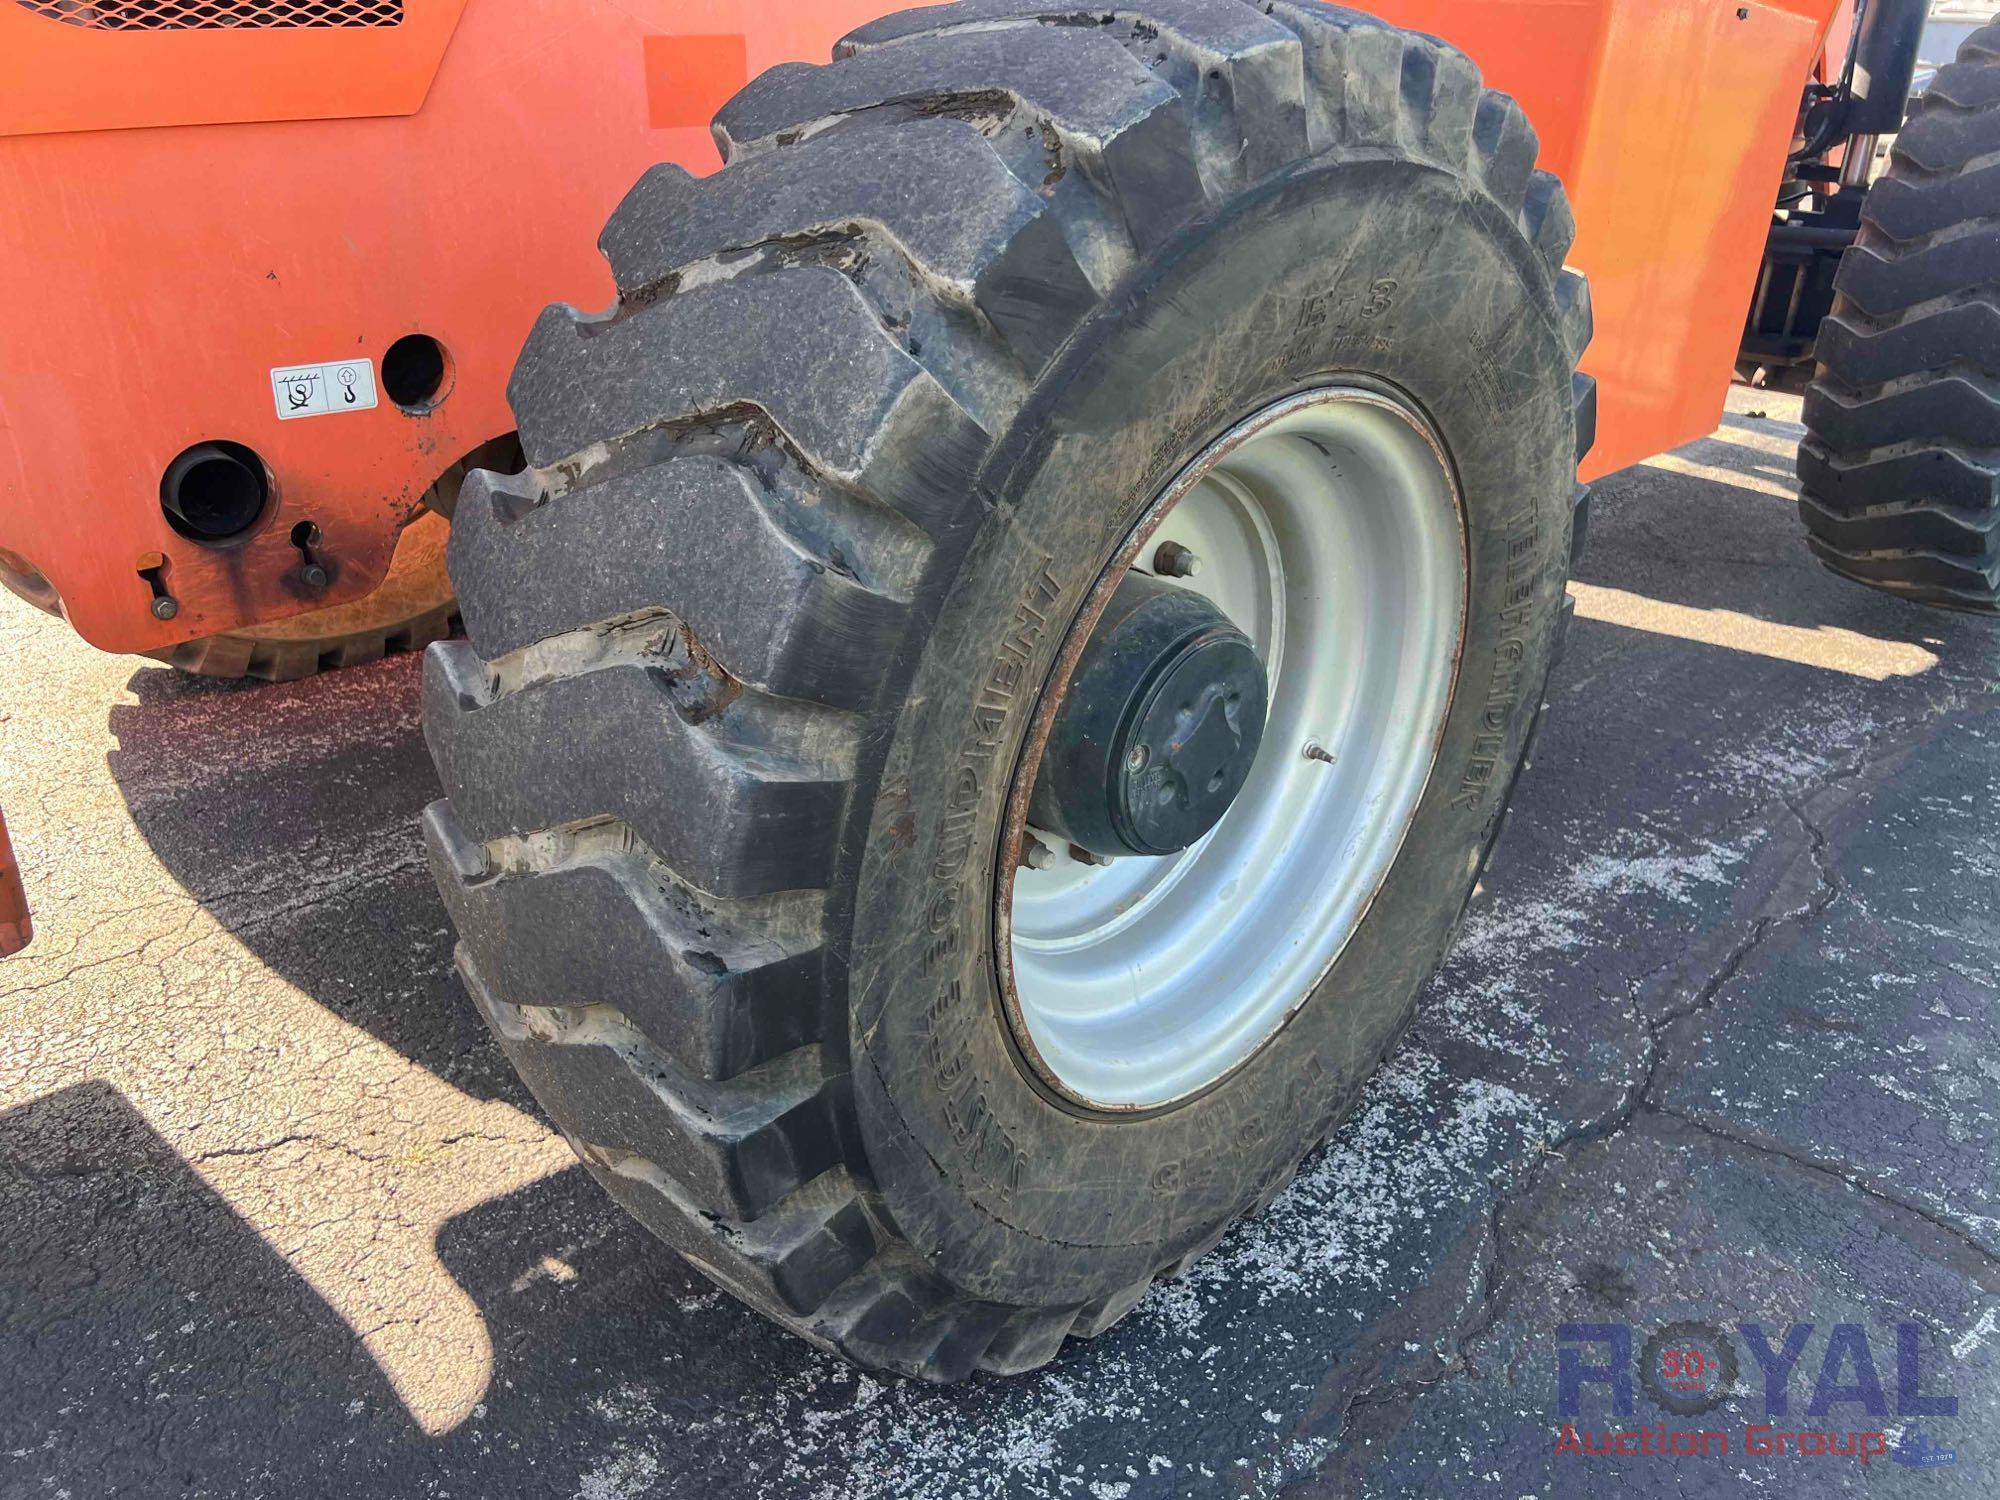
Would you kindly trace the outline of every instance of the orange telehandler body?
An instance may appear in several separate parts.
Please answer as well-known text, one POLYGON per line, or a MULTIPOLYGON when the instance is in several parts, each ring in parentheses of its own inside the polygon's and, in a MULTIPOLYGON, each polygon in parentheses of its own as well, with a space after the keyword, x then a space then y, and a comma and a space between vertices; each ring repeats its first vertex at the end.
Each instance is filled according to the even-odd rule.
MULTIPOLYGON (((599 223, 646 167, 666 159, 703 174, 719 165, 708 118, 749 76, 786 60, 824 60, 836 38, 887 7, 882 0, 0 0, 0 577, 109 651, 147 652, 360 599, 381 585, 402 529, 446 468, 513 427, 504 389, 515 353, 544 302, 607 303, 610 278, 581 226, 599 223), (188 535, 162 509, 163 476, 181 453, 214 443, 238 445, 262 471, 269 496, 253 528, 219 546, 188 535), (431 340, 439 362, 414 396, 398 403, 384 353, 411 334, 431 340)), ((1522 102, 1542 139, 1542 163, 1566 181, 1580 226, 1572 259, 1591 279, 1598 331, 1584 368, 1599 381, 1598 439, 1584 477, 1620 468, 1710 431, 1721 409, 1801 99, 1843 0, 1370 0, 1383 19, 1443 36, 1522 102)))

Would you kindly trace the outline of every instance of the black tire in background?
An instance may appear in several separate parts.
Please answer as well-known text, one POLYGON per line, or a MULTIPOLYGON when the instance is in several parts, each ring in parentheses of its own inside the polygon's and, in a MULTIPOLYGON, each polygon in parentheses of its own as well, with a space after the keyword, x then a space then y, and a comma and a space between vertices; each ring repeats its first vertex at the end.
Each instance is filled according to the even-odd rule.
POLYGON ((536 1095, 609 1191, 714 1279, 777 1321, 861 1363, 936 1380, 1029 1369, 1108 1326, 1287 1182, 1398 1036, 1473 887, 1536 717, 1558 634, 1590 385, 1573 373, 1590 328, 1583 281, 1563 270, 1573 222, 1522 114, 1449 47, 1320 5, 1141 0, 1090 9, 978 0, 878 21, 843 43, 831 67, 784 66, 751 83, 716 122, 728 166, 706 181, 662 166, 632 191, 601 237, 621 292, 611 314, 545 313, 510 389, 531 469, 470 482, 454 523, 451 563, 471 641, 431 649, 425 727, 447 793, 426 824, 468 987, 536 1095), (1009 774, 1068 622, 1139 513, 1190 456, 1246 414, 1331 377, 1389 388, 1420 407, 1448 449, 1462 497, 1470 600, 1458 691, 1417 819, 1360 932, 1291 1023, 1240 1069, 1193 1100, 1134 1118, 1054 1102, 1027 1076, 994 993, 992 889, 1009 774), (985 694, 1006 651, 1007 707, 985 694))
POLYGON ((2000 25, 1976 31, 1915 104, 1892 152, 1890 166, 1864 202, 1861 236, 1838 270, 1836 307, 1819 334, 1817 375, 1805 398, 1800 505, 1814 553, 1836 573, 1918 602, 1984 612, 2000 610, 2000 25))

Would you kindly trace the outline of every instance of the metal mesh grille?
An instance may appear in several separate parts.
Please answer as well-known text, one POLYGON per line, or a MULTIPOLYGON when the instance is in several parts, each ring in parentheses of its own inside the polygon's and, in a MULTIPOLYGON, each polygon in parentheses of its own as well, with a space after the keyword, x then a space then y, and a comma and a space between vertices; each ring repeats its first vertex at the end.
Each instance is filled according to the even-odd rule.
POLYGON ((140 31, 215 29, 369 28, 398 26, 403 20, 404 0, 15 0, 28 12, 71 25, 95 30, 140 31))

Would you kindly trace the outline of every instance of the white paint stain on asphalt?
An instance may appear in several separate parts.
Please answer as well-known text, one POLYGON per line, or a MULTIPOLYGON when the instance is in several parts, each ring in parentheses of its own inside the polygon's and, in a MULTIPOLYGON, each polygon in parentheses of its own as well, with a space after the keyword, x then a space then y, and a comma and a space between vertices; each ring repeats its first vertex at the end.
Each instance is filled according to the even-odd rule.
POLYGON ((1539 1028, 1550 963, 1600 940, 1630 908, 1672 904, 1692 909, 1700 889, 1722 887, 1747 856, 1749 844, 1698 841, 1677 846, 1641 827, 1617 831, 1610 848, 1578 856, 1551 881, 1510 891, 1507 899, 1475 904, 1467 917, 1434 996, 1456 1035, 1477 1044, 1546 1063, 1557 1060, 1557 1048, 1539 1028))
MULTIPOLYGON (((1255 1399, 1257 1416, 1273 1392, 1232 1390, 1218 1373, 1225 1340, 1236 1359, 1257 1365, 1259 1345, 1276 1352, 1304 1339, 1322 1344, 1352 1330, 1358 1304, 1408 1271, 1396 1247, 1470 1197, 1501 1163, 1547 1137, 1551 1125, 1534 1101, 1503 1086, 1451 1077, 1431 1054, 1406 1047, 1371 1084, 1354 1118, 1263 1215, 1240 1226, 1179 1282, 1158 1284, 1116 1334, 1070 1354, 1048 1371, 1004 1384, 983 1380, 976 1411, 918 1382, 873 1380, 830 1358, 815 1356, 799 1379, 749 1397, 733 1414, 745 1450, 784 1456, 764 1481, 772 1491, 831 1500, 862 1494, 905 1500, 1019 1496, 1040 1500, 1129 1489, 1141 1478, 1156 1482, 1189 1461, 1157 1454, 1131 1462, 1128 1473, 1078 1471, 1071 1441, 1087 1425, 1109 1422, 1139 1430, 1198 1398, 1218 1407, 1255 1399), (1261 1310, 1255 1321, 1238 1317, 1247 1296, 1261 1310)), ((1232 1431, 1264 1434, 1242 1452, 1207 1452, 1186 1471, 1189 1482, 1227 1474, 1238 1494, 1268 1496, 1324 1461, 1327 1442, 1290 1434, 1291 1416, 1229 1422, 1232 1431)), ((633 1387, 597 1408, 619 1437, 591 1473, 594 1481, 637 1477, 648 1454, 661 1465, 658 1494, 695 1494, 672 1480, 671 1447, 647 1392, 633 1387)), ((616 1490, 598 1490, 587 1500, 612 1500, 616 1490)))

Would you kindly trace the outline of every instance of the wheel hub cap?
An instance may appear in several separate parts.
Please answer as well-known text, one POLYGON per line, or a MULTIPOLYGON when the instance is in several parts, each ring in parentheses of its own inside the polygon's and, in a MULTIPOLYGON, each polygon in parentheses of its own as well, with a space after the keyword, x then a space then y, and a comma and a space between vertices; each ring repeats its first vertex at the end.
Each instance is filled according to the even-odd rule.
POLYGON ((1467 564, 1457 484, 1440 440, 1417 408, 1391 391, 1348 384, 1305 391, 1253 415, 1212 443, 1156 498, 1098 584, 1063 654, 1075 667, 1045 691, 1030 754, 1017 769, 994 911, 1001 997, 1022 1056, 1049 1091, 1092 1110, 1155 1110, 1201 1093, 1253 1058, 1315 991, 1358 929, 1405 841, 1437 759, 1464 630, 1467 564))
POLYGON ((1030 823, 1101 858, 1171 855, 1191 847, 1218 824, 1250 776, 1263 735, 1267 691, 1263 667, 1251 642, 1214 603, 1190 590, 1134 572, 1121 584, 1090 639, 1051 731, 1036 782, 1030 823))

